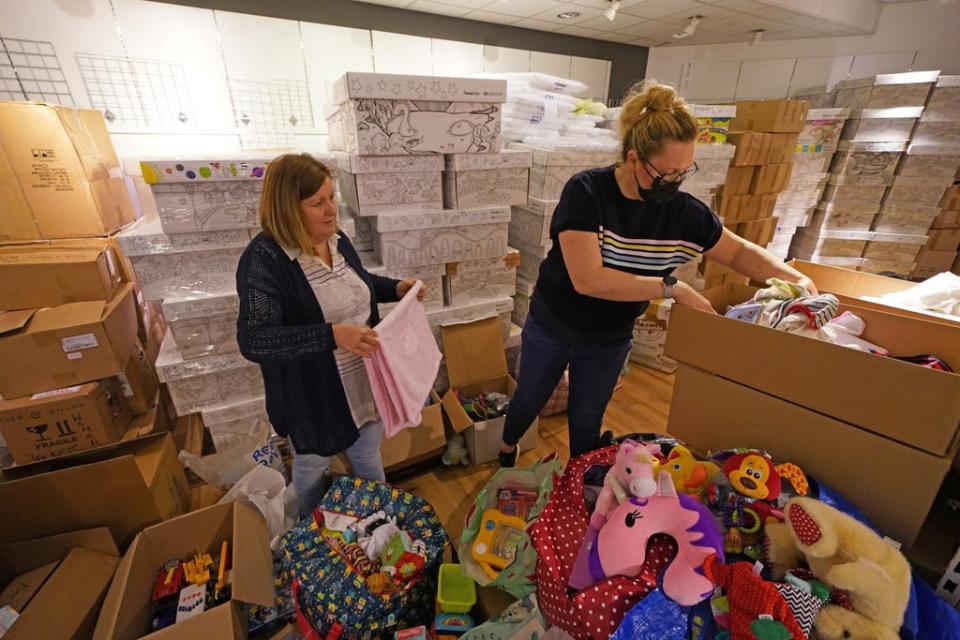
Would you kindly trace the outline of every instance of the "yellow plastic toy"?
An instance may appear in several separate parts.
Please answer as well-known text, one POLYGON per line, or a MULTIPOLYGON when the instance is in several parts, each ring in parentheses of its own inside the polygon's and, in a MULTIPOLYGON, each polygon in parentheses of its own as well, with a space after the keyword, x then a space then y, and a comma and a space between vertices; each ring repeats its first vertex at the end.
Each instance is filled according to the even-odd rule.
POLYGON ((491 579, 495 579, 503 569, 507 568, 515 559, 516 553, 527 524, 523 519, 506 515, 495 509, 489 509, 483 514, 480 528, 471 547, 471 556, 491 579))
POLYGON ((213 566, 213 562, 209 553, 197 553, 192 559, 183 563, 184 570, 184 574, 188 582, 197 585, 205 584, 210 581, 211 577, 210 571, 213 566))
POLYGON ((710 481, 714 477, 721 471, 719 466, 711 462, 697 460, 685 446, 678 444, 671 451, 665 463, 654 462, 654 475, 657 476, 661 470, 666 470, 671 476, 677 491, 702 500, 704 492, 710 481))

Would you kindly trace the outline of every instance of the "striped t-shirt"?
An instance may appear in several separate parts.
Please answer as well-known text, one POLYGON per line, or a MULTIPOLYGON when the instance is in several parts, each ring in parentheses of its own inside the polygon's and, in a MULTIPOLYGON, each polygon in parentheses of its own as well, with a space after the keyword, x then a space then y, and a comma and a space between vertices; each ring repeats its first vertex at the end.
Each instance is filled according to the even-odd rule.
POLYGON ((584 171, 576 175, 566 184, 553 216, 550 235, 554 245, 541 265, 532 306, 533 317, 547 325, 563 324, 566 329, 612 339, 630 339, 634 321, 646 309, 647 301, 621 302, 598 299, 577 293, 569 276, 557 238, 561 232, 568 230, 596 232, 604 266, 642 276, 662 277, 668 275, 677 267, 697 257, 717 244, 723 229, 721 221, 706 205, 688 194, 682 192, 667 203, 657 204, 627 198, 621 192, 615 178, 615 166, 584 171))
MULTIPOLYGON (((328 241, 333 264, 329 267, 317 257, 299 254, 297 258, 317 298, 326 322, 337 324, 368 325, 370 313, 370 292, 366 284, 347 263, 337 248, 337 239, 335 235, 328 241)), ((361 358, 344 349, 338 348, 333 352, 354 422, 359 427, 379 418, 368 376, 361 358)))

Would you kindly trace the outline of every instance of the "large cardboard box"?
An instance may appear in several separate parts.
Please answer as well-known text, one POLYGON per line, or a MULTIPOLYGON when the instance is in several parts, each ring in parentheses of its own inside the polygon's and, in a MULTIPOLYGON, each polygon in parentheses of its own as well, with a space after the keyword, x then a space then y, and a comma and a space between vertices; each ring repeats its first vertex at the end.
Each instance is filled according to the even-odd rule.
MULTIPOLYGON (((821 413, 938 456, 947 456, 956 450, 960 420, 960 374, 939 371, 772 329, 680 306, 672 309, 666 355, 684 363, 821 413)), ((952 326, 883 312, 851 304, 840 304, 839 313, 849 310, 865 321, 866 329, 862 337, 899 355, 935 354, 949 363, 960 363, 960 326, 952 326)), ((730 306, 749 300, 756 291, 754 287, 730 285, 702 292, 721 315, 730 306)))
POLYGON ((253 508, 236 501, 202 509, 145 529, 135 539, 123 557, 106 597, 93 636, 94 640, 135 640, 141 638, 157 640, 209 638, 242 640, 247 638, 247 628, 243 605, 253 604, 268 607, 274 604, 273 568, 269 534, 262 516, 253 508), (150 598, 158 569, 171 559, 191 557, 195 553, 219 554, 223 541, 228 541, 231 558, 231 601, 151 634, 152 603, 150 598))
MULTIPOLYGON (((471 397, 488 392, 497 392, 512 397, 516 389, 516 382, 508 372, 504 348, 504 342, 497 318, 487 318, 468 324, 441 327, 444 357, 451 389, 443 395, 442 404, 456 433, 463 432, 473 464, 482 464, 496 459, 505 421, 504 417, 476 422, 466 413, 454 390, 462 397, 471 397)), ((520 441, 521 451, 527 451, 536 447, 539 438, 537 418, 520 441)))
POLYGON ((339 173, 338 184, 343 201, 349 206, 350 210, 359 216, 372 216, 382 212, 437 210, 444 208, 442 182, 443 158, 437 155, 361 156, 335 153, 339 173))
POLYGON ((124 371, 137 339, 137 320, 134 302, 134 286, 127 282, 110 301, 90 301, 70 303, 48 308, 0 312, 0 362, 19 363, 17 367, 7 366, 0 368, 0 397, 15 398, 113 376, 124 371))
POLYGON ((3 470, 3 480, 0 484, 0 520, 5 524, 0 530, 0 543, 12 542, 80 529, 107 526, 115 539, 122 547, 143 527, 184 513, 189 501, 189 488, 172 436, 164 433, 27 465, 14 465, 3 470))
POLYGON ((0 241, 13 241, 96 236, 108 234, 133 220, 134 214, 123 177, 122 169, 113 149, 102 115, 99 111, 25 102, 0 102, 0 237, 0 241))
POLYGON ((766 247, 773 238, 776 232, 778 219, 775 217, 770 217, 749 222, 739 223, 736 226, 735 233, 741 237, 761 247, 766 247))
POLYGON ((760 165, 766 163, 775 140, 773 134, 753 132, 732 132, 727 135, 727 140, 737 148, 730 164, 735 167, 760 165))
POLYGON ((770 164, 758 166, 752 176, 749 192, 753 194, 778 193, 785 189, 790 178, 792 165, 788 163, 782 163, 780 164, 770 164))
POLYGON ((143 414, 152 409, 156 402, 159 382, 155 367, 143 347, 136 341, 134 345, 134 349, 123 373, 119 375, 118 379, 122 386, 124 403, 129 407, 132 414, 143 414))
POLYGON ((949 272, 958 255, 958 251, 932 251, 924 248, 919 254, 917 260, 917 265, 910 277, 916 279, 925 279, 930 278, 940 273, 949 272))
POLYGON ((118 380, 115 378, 41 393, 32 396, 13 400, 0 401, 0 433, 16 464, 26 464, 93 448, 118 441, 131 422, 132 415, 127 404, 121 400, 122 392, 118 380))
POLYGON ((723 195, 718 197, 719 206, 717 208, 717 212, 723 219, 725 225, 772 217, 777 201, 777 194, 758 194, 731 196, 727 196, 724 189, 723 195))
MULTIPOLYGON (((817 479, 846 497, 886 534, 909 548, 926 519, 938 489, 951 465, 951 458, 933 455, 784 400, 699 369, 681 364, 677 374, 667 432, 703 452, 744 446, 765 449, 779 462, 794 462, 817 479)), ((883 388, 877 395, 890 392, 890 388, 883 388)), ((847 390, 862 384, 846 384, 847 390)), ((671 338, 675 330, 671 325, 671 338)))
POLYGON ((943 229, 939 230, 934 230, 930 231, 926 248, 931 251, 936 251, 947 252, 956 251, 960 243, 960 229, 943 229))
POLYGON ((59 640, 65 638, 86 638, 92 633, 102 600, 110 584, 119 561, 119 553, 108 529, 100 528, 80 531, 0 546, 0 586, 7 586, 0 595, 0 607, 9 606, 20 615, 3 637, 18 640, 59 640))
POLYGON ((74 302, 111 299, 123 280, 116 254, 112 248, 106 247, 100 250, 60 250, 53 248, 42 250, 9 248, 0 249, 0 310, 35 308, 53 306, 74 302))
POLYGON ((447 154, 444 159, 443 194, 444 206, 453 209, 464 209, 508 205, 518 205, 527 203, 529 180, 529 172, 532 165, 532 152, 510 149, 501 153, 470 154, 447 154))
POLYGON ((785 132, 801 132, 804 127, 810 103, 804 100, 785 100, 759 100, 737 101, 736 106, 736 114, 729 126, 732 131, 753 131, 774 133, 785 132))
POLYGON ((501 299, 514 296, 517 290, 517 271, 521 260, 519 251, 509 247, 506 255, 500 258, 473 260, 447 264, 445 278, 447 284, 450 304, 454 305, 466 303, 472 300, 493 299, 501 299))

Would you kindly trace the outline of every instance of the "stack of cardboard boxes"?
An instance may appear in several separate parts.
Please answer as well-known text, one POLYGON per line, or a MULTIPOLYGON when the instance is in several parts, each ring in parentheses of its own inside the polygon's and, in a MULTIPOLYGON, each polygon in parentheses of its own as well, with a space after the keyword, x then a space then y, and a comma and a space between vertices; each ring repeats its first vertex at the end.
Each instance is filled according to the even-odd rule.
MULTIPOLYGON (((526 204, 532 159, 529 150, 501 151, 501 106, 507 96, 504 80, 402 76, 383 74, 349 73, 334 84, 334 106, 329 110, 330 146, 335 155, 344 215, 356 225, 355 243, 368 270, 388 277, 421 279, 427 286, 427 316, 444 357, 434 389, 438 393, 487 381, 473 379, 479 362, 460 368, 462 347, 448 345, 448 327, 494 317, 493 324, 482 322, 477 327, 496 327, 496 336, 476 336, 480 343, 501 345, 482 359, 504 362, 504 350, 519 344, 520 329, 511 323, 520 254, 507 244, 512 205, 526 204), (387 126, 395 117, 410 125, 395 132, 387 126)), ((427 408, 437 414, 428 429, 407 430, 384 444, 384 463, 389 468, 406 459, 432 454, 444 444, 443 424, 437 406, 427 408), (396 442, 429 431, 429 436, 401 445, 396 442)), ((453 423, 456 431, 464 431, 474 462, 488 461, 481 445, 485 432, 462 421, 453 423)), ((387 315, 394 305, 382 304, 381 315, 387 315)))
POLYGON ((851 117, 845 123, 838 152, 832 162, 830 180, 811 225, 795 234, 790 256, 874 273, 907 276, 913 271, 918 252, 927 241, 926 230, 937 214, 937 205, 945 187, 944 178, 917 174, 925 163, 922 157, 910 158, 905 152, 938 72, 914 72, 901 74, 889 74, 838 83, 835 93, 835 107, 850 109, 851 117))
MULTIPOLYGON (((764 247, 773 239, 777 226, 777 219, 774 214, 779 194, 786 189, 791 176, 793 159, 799 136, 805 125, 808 106, 806 102, 794 100, 738 101, 736 116, 731 123, 731 132, 727 138, 736 148, 723 186, 719 189, 714 208, 723 221, 725 226, 747 240, 764 247)), ((700 267, 708 288, 729 282, 746 283, 746 278, 719 264, 705 260, 700 267)))

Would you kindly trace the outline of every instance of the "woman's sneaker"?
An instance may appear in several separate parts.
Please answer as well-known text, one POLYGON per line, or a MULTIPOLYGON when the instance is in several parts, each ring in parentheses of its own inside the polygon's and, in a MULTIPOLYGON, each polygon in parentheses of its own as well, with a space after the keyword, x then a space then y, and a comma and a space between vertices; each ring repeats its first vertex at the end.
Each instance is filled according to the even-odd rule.
POLYGON ((519 445, 515 445, 511 452, 507 453, 500 451, 498 456, 501 468, 512 468, 517 465, 520 455, 519 445))

